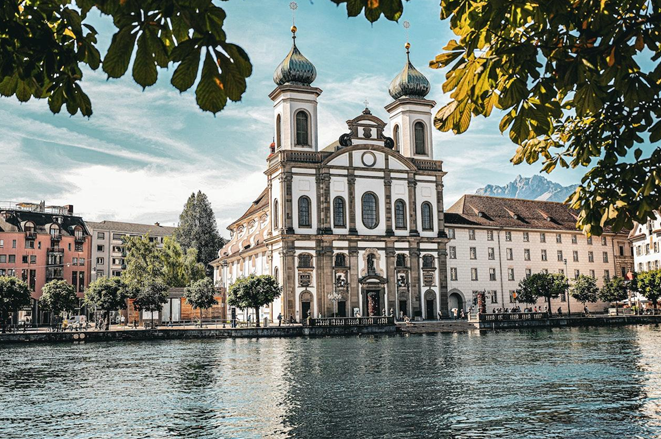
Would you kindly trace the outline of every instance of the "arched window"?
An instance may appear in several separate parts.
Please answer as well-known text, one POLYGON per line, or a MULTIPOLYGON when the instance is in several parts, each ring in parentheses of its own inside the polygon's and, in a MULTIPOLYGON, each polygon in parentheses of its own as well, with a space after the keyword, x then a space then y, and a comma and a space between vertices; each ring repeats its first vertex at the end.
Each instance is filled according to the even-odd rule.
POLYGON ((434 268, 434 257, 431 255, 424 255, 423 258, 423 268, 434 268))
POLYGON ((53 223, 50 227, 49 232, 50 232, 51 238, 59 238, 60 234, 60 229, 58 225, 54 224, 53 223))
POLYGON ((335 257, 335 267, 346 267, 346 259, 345 254, 341 253, 338 253, 335 257))
POLYGON ((276 147, 277 149, 281 148, 282 144, 282 139, 281 120, 281 116, 279 113, 276 118, 276 147))
POLYGON ((378 204, 376 194, 368 192, 363 195, 362 200, 362 218, 364 226, 370 229, 376 228, 378 224, 378 204))
POLYGON ((298 257, 298 268, 313 268, 312 263, 312 257, 310 254, 304 253, 305 254, 300 254, 298 257))
POLYGON ((273 225, 274 229, 280 228, 279 227, 279 204, 277 199, 274 199, 273 209, 272 213, 273 221, 273 225))
POLYGON ((406 229, 406 205, 404 201, 399 198, 395 203, 395 228, 400 229, 406 229))
POLYGON ((400 150, 400 130, 399 125, 395 125, 393 132, 394 148, 394 150, 399 152, 400 150))
POLYGON ((428 202, 424 202, 421 207, 422 213, 422 230, 433 230, 433 220, 432 205, 428 202))
POLYGON ((295 118, 296 124, 296 145, 303 146, 309 146, 309 121, 308 114, 304 111, 298 111, 295 118))
POLYGON ((422 155, 426 154, 425 139, 425 127, 423 123, 419 121, 414 124, 414 136, 415 150, 415 154, 422 154, 422 155))
POLYGON ((338 196, 334 198, 333 205, 333 209, 334 227, 346 227, 346 219, 345 206, 345 202, 343 198, 338 196))
POLYGON ((310 199, 306 196, 300 196, 298 203, 298 219, 299 227, 311 227, 311 204, 310 199))

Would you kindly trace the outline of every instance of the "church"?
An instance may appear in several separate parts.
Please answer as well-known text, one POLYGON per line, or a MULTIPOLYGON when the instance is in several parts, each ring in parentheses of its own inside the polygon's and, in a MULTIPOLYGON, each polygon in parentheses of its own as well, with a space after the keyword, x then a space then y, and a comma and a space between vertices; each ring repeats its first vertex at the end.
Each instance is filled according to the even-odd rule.
POLYGON ((337 133, 338 140, 322 148, 318 142, 318 98, 323 91, 313 85, 317 74, 315 67, 296 46, 296 29, 293 25, 291 50, 274 72, 275 87, 269 96, 273 103, 274 140, 267 159, 265 189, 241 217, 229 225, 230 238, 213 263, 216 282, 225 292, 238 277, 264 273, 274 276, 283 289, 282 296, 261 312, 272 321, 281 313, 284 319, 300 321, 307 317, 340 317, 394 315, 422 319, 435 319, 448 316, 446 245, 448 241, 444 223, 442 162, 433 158, 432 110, 436 103, 427 99, 431 83, 409 61, 410 44, 406 43, 406 63, 388 87, 392 102, 385 107, 388 121, 381 120, 367 108, 347 122, 347 131, 337 133))

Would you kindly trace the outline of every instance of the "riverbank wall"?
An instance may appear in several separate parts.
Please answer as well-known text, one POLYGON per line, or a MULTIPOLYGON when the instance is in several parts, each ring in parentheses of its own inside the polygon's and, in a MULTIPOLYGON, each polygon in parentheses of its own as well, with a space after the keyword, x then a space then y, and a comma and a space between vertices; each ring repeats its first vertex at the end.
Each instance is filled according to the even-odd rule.
POLYGON ((393 334, 397 331, 395 325, 379 326, 369 326, 316 327, 298 326, 255 328, 218 329, 212 328, 192 329, 160 328, 152 330, 121 330, 99 331, 61 332, 25 332, 0 334, 0 344, 25 343, 58 343, 118 341, 159 340, 201 339, 244 338, 320 336, 335 336, 381 334, 393 334))
POLYGON ((476 329, 485 330, 514 329, 549 327, 553 328, 562 327, 592 327, 657 324, 661 324, 661 315, 651 316, 600 316, 578 317, 551 317, 529 318, 524 314, 496 315, 487 314, 480 316, 479 320, 469 322, 474 325, 476 329), (505 319, 498 319, 503 316, 508 317, 505 319))

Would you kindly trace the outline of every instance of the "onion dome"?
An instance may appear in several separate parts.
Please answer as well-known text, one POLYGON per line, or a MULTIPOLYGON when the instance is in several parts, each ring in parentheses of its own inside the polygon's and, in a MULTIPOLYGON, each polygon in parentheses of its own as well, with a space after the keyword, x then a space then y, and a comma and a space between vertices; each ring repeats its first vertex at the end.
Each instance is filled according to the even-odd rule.
POLYGON ((406 46, 407 62, 402 71, 394 78, 389 87, 389 93, 393 99, 406 98, 411 98, 424 99, 430 90, 430 84, 426 77, 411 64, 409 54, 410 45, 407 41, 406 46))
POLYGON ((308 86, 316 79, 316 70, 314 66, 298 49, 295 42, 297 26, 292 26, 292 47, 289 53, 276 69, 273 78, 275 83, 280 86, 287 84, 308 86))

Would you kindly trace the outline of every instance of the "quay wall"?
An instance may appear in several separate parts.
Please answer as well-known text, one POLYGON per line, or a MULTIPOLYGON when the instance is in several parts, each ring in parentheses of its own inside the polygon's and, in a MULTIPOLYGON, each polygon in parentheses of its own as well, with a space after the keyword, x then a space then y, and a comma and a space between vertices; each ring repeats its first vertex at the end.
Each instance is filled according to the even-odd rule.
POLYGON ((579 317, 560 317, 525 319, 518 320, 514 319, 496 320, 483 320, 481 315, 479 321, 470 321, 477 329, 488 330, 545 327, 575 327, 608 326, 637 325, 646 324, 661 324, 661 314, 654 316, 601 316, 579 317))
POLYGON ((128 341, 141 340, 209 339, 234 338, 290 337, 311 336, 337 336, 367 334, 387 334, 396 332, 395 324, 385 326, 344 326, 308 327, 304 326, 253 328, 223 329, 206 328, 198 329, 184 329, 162 328, 151 330, 84 331, 76 332, 33 332, 0 334, 0 344, 45 342, 49 343, 64 342, 128 341))

